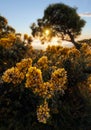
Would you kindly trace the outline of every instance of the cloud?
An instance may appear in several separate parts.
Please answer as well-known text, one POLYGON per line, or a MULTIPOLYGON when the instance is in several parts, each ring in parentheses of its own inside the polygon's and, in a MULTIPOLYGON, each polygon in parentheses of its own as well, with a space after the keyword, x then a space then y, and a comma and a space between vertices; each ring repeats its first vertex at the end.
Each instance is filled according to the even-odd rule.
POLYGON ((86 12, 88 13, 80 13, 79 16, 84 17, 91 17, 91 12, 86 12))

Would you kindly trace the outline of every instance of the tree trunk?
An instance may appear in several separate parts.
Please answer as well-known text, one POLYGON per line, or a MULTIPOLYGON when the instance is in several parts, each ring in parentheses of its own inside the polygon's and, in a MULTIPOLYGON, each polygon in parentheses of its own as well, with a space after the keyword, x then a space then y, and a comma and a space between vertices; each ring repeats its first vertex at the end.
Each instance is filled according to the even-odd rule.
POLYGON ((68 31, 68 35, 70 36, 71 41, 78 50, 80 49, 81 45, 76 42, 75 43, 74 37, 71 33, 71 32, 68 31))

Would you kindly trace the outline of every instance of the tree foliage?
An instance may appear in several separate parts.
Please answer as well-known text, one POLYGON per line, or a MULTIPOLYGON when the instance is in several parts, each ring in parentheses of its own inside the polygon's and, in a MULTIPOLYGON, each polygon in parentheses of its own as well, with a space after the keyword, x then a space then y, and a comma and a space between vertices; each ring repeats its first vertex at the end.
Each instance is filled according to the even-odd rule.
POLYGON ((56 4, 52 4, 47 7, 44 12, 44 15, 42 19, 38 19, 37 24, 38 22, 38 26, 35 24, 32 25, 31 29, 33 30, 33 34, 34 34, 39 31, 41 31, 43 34, 43 28, 52 28, 53 35, 54 33, 58 34, 57 33, 61 34, 61 37, 65 37, 63 36, 68 35, 70 39, 75 45, 77 48, 77 45, 75 41, 75 37, 76 37, 81 34, 82 27, 84 27, 85 23, 86 22, 82 19, 80 17, 77 13, 77 8, 74 8, 69 6, 62 3, 58 3, 56 4))
POLYGON ((7 19, 0 15, 0 38, 7 37, 7 34, 10 33, 15 33, 15 29, 9 25, 8 26, 8 22, 7 19))

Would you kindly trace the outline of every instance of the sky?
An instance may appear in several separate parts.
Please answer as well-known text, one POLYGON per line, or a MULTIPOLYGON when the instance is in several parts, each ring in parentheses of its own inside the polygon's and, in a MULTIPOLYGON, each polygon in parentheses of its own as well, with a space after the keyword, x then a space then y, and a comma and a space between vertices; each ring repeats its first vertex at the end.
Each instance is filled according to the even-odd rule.
POLYGON ((44 13, 44 11, 48 6, 50 4, 55 3, 59 3, 61 2, 68 5, 72 7, 77 7, 77 13, 81 16, 82 20, 83 18, 86 22, 85 28, 84 26, 82 30, 82 35, 79 37, 83 39, 86 38, 91 38, 91 0, 0 0, 0 15, 4 16, 8 21, 8 24, 12 26, 14 28, 15 28, 17 33, 22 33, 22 34, 26 33, 30 34, 31 33, 30 26, 33 22, 36 22, 38 18, 42 18, 44 13))

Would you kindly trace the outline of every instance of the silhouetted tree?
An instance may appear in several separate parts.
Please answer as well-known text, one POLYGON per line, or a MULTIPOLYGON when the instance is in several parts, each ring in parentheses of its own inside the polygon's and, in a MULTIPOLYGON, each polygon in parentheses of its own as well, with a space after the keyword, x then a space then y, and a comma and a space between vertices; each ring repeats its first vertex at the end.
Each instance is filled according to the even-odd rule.
MULTIPOLYGON (((50 5, 45 9, 43 18, 38 20, 37 23, 38 21, 38 27, 34 26, 37 28, 39 27, 40 28, 44 28, 42 27, 48 26, 48 27, 50 26, 53 30, 54 31, 57 33, 63 34, 62 35, 62 36, 64 35, 68 35, 70 38, 72 42, 73 44, 74 42, 74 45, 78 48, 77 44, 74 39, 79 35, 80 35, 82 28, 83 26, 84 28, 85 22, 82 18, 81 20, 80 16, 77 14, 76 10, 77 12, 77 8, 74 8, 69 6, 62 3, 58 3, 56 4, 52 4, 50 5)), ((34 27, 33 33, 36 29, 34 27)))
POLYGON ((15 29, 12 27, 8 25, 8 22, 6 18, 2 16, 0 16, 0 38, 7 37, 7 34, 11 33, 15 33, 15 29))

